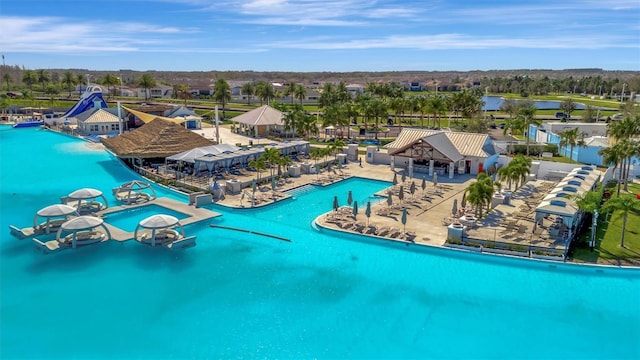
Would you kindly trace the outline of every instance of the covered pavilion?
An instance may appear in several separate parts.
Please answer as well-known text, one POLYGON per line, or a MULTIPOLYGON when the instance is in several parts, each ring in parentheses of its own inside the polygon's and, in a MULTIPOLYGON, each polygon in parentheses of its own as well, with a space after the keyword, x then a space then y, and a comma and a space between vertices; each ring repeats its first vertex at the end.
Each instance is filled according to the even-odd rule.
POLYGON ((267 136, 273 131, 280 132, 284 132, 284 114, 280 111, 268 105, 264 105, 262 106, 230 119, 237 128, 239 133, 244 133, 248 135, 256 137, 267 136))
POLYGON ((396 140, 386 145, 391 159, 392 168, 403 163, 411 177, 414 172, 428 172, 430 177, 436 172, 440 175, 448 174, 449 178, 453 178, 455 173, 472 174, 477 174, 495 163, 499 155, 487 134, 469 133, 424 129, 404 128, 396 140))

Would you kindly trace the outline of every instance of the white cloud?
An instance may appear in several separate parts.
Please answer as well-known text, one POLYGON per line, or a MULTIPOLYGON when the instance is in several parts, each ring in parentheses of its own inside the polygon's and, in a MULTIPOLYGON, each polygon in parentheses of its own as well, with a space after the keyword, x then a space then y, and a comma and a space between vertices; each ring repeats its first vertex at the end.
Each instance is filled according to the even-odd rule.
POLYGON ((369 39, 342 40, 335 38, 327 38, 305 39, 294 41, 273 42, 267 46, 277 48, 309 49, 320 50, 371 49, 395 49, 436 50, 479 49, 529 48, 536 49, 583 49, 628 48, 637 46, 632 39, 627 39, 608 36, 599 36, 587 38, 581 37, 558 37, 551 39, 545 37, 533 38, 516 37, 512 38, 496 36, 474 36, 452 33, 446 34, 407 36, 398 35, 369 39))
MULTIPOLYGON (((111 22, 89 20, 85 22, 72 21, 68 19, 53 17, 5 17, 0 17, 0 21, 3 25, 3 31, 0 37, 0 48, 7 52, 48 53, 62 53, 66 54, 77 53, 132 52, 165 50, 166 51, 176 49, 186 52, 184 41, 178 35, 198 33, 197 29, 191 28, 183 29, 167 26, 159 26, 141 23, 111 22), (174 34, 177 38, 170 38, 174 34), (176 46, 166 46, 172 44, 176 46)), ((244 48, 237 50, 223 48, 205 49, 196 48, 193 52, 236 52, 243 53, 248 51, 244 48)))

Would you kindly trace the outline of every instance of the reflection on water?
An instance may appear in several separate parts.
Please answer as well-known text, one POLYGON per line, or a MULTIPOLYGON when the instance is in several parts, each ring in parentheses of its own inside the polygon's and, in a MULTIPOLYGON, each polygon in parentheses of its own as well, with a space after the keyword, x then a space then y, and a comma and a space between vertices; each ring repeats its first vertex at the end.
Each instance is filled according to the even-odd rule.
MULTIPOLYGON (((491 111, 496 111, 500 110, 500 106, 504 103, 504 98, 497 96, 483 96, 482 100, 485 104, 482 108, 482 110, 491 111)), ((561 101, 541 100, 534 100, 533 102, 539 110, 556 110, 560 108, 561 101)), ((586 108, 585 104, 576 103, 576 109, 581 110, 586 108)), ((518 101, 526 101, 523 99, 521 100, 515 100, 518 101)))

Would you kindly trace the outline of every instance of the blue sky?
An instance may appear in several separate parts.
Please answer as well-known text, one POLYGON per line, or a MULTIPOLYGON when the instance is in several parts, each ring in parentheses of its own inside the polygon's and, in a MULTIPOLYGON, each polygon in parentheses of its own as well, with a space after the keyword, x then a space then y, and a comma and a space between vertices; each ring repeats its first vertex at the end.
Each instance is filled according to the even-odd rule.
POLYGON ((94 70, 173 70, 196 71, 225 70, 288 71, 357 71, 539 69, 598 68, 609 70, 640 70, 640 0, 552 0, 522 1, 460 0, 369 1, 359 0, 137 0, 0 0, 0 49, 7 65, 19 65, 30 69, 47 68, 74 68, 94 70))

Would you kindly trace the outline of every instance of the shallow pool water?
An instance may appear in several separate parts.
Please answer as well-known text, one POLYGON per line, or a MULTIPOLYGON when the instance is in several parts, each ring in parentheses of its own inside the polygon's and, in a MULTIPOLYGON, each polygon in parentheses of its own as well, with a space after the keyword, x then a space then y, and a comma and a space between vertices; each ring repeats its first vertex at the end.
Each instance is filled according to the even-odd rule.
MULTIPOLYGON (((46 255, 36 251, 30 242, 9 236, 8 225, 29 226, 36 211, 80 187, 94 187, 109 195, 113 187, 138 177, 111 155, 74 138, 41 130, 0 128, 0 226, 5 229, 0 238, 0 358, 480 358, 640 358, 640 271, 632 269, 602 268, 470 254, 445 249, 410 246, 314 229, 311 224, 316 216, 330 210, 335 194, 343 205, 351 189, 362 213, 372 194, 390 184, 384 182, 355 179, 297 194, 294 198, 262 209, 233 211, 213 204, 210 208, 223 214, 220 218, 186 227, 187 233, 197 235, 197 247, 177 252, 143 246, 134 242, 104 244, 46 255), (291 243, 267 237, 210 227, 209 223, 253 230, 289 238, 291 243)), ((186 197, 157 186, 158 195, 186 201, 186 197)))
POLYGON ((151 216, 161 214, 174 216, 179 220, 181 220, 189 217, 189 215, 161 206, 153 204, 146 205, 110 213, 103 216, 104 221, 109 224, 128 232, 133 232, 141 220, 151 216))

